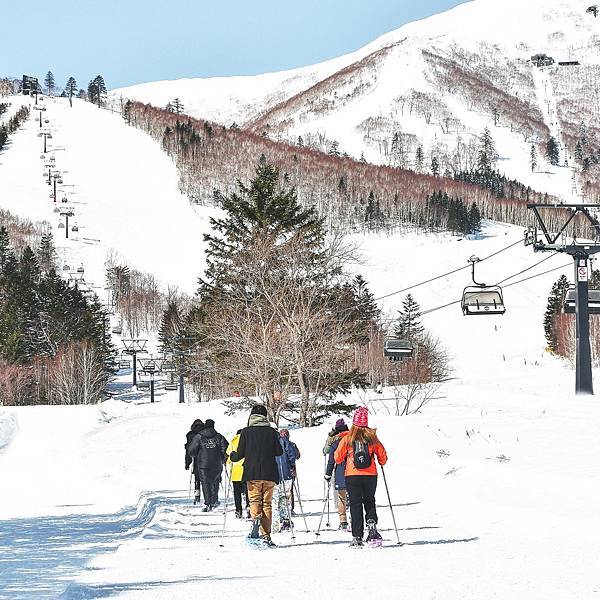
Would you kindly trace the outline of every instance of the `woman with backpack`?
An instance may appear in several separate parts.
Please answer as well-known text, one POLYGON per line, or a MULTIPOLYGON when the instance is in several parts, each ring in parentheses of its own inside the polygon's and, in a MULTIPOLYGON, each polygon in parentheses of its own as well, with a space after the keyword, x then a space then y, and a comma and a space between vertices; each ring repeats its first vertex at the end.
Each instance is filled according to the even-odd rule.
POLYGON ((377 471, 375 457, 381 466, 387 464, 387 454, 384 447, 379 440, 375 430, 368 427, 368 410, 362 406, 355 411, 352 426, 349 433, 341 439, 334 455, 335 462, 339 465, 346 461, 345 476, 346 488, 349 499, 353 540, 351 546, 358 547, 363 546, 364 524, 365 516, 368 530, 367 542, 376 545, 381 545, 381 536, 377 530, 377 518, 375 496, 377 485, 377 471))

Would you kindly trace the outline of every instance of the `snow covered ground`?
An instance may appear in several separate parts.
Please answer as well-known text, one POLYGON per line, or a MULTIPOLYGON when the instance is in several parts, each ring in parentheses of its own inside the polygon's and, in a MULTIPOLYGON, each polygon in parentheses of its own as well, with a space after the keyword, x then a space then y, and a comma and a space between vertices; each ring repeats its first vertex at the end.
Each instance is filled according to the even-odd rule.
MULTIPOLYGON (((402 545, 398 547, 382 481, 378 491, 380 523, 385 540, 382 550, 349 551, 349 534, 336 531, 337 519, 333 514, 319 539, 314 535, 323 505, 322 445, 330 423, 311 430, 291 431, 302 452, 299 480, 309 533, 298 515, 295 541, 286 533, 273 536, 280 547, 263 553, 247 547, 243 540, 249 526, 228 514, 223 547, 219 547, 223 513, 204 514, 189 502, 188 474, 183 468, 184 435, 194 418, 215 418, 218 430, 230 438, 245 422, 246 414, 226 417, 219 402, 178 405, 176 393, 162 393, 154 405, 142 393, 126 396, 128 402, 110 401, 100 406, 4 408, 0 415, 16 420, 16 434, 0 454, 2 489, 0 507, 0 598, 154 598, 176 599, 209 593, 217 598, 241 593, 264 598, 306 598, 334 590, 352 599, 365 597, 460 600, 501 599, 588 600, 600 595, 597 533, 600 527, 596 501, 600 493, 600 409, 595 398, 575 398, 572 370, 545 354, 541 320, 547 292, 566 262, 564 257, 552 257, 506 283, 560 267, 554 272, 505 288, 506 316, 466 319, 456 305, 425 315, 424 324, 440 337, 452 356, 455 378, 444 387, 444 396, 413 417, 395 417, 391 391, 354 393, 353 401, 366 403, 391 457, 386 472, 402 545)), ((480 264, 479 278, 495 283, 544 259, 517 243, 523 233, 516 227, 490 225, 479 239, 421 235, 360 236, 362 264, 358 265, 378 297, 461 266, 475 253, 482 258, 505 248, 499 255, 480 264)), ((424 311, 456 300, 469 280, 468 269, 413 290, 424 311)), ((382 301, 388 313, 399 307, 403 293, 382 301)), ((126 388, 129 374, 125 372, 118 384, 126 388)))
MULTIPOLYGON (((44 129, 53 135, 48 141, 47 154, 42 156, 43 143, 36 112, 11 138, 11 146, 0 155, 0 195, 2 207, 20 216, 36 220, 46 220, 52 224, 60 266, 68 265, 68 272, 84 265, 87 281, 92 282, 101 298, 104 284, 105 263, 109 255, 139 270, 152 273, 165 286, 176 286, 188 293, 195 292, 197 276, 204 268, 203 233, 208 230, 209 209, 194 207, 178 190, 177 168, 149 136, 125 124, 120 116, 75 99, 71 109, 66 99, 44 98, 44 129), (44 166, 51 158, 61 174, 63 183, 58 185, 58 203, 54 204, 50 196, 52 188, 44 178, 44 166), (75 213, 69 224, 78 226, 78 232, 69 232, 69 240, 65 239, 65 229, 59 229, 60 215, 53 210, 71 207, 75 213)), ((16 98, 14 105, 31 102, 28 97, 16 98)))

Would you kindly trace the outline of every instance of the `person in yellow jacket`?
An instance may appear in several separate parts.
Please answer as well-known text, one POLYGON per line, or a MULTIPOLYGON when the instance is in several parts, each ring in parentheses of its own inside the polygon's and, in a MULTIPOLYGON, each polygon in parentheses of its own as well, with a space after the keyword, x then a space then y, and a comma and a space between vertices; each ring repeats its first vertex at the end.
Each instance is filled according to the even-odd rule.
POLYGON ((231 466, 231 481, 233 486, 233 490, 236 513, 236 518, 242 518, 242 495, 244 495, 247 514, 247 518, 250 518, 248 493, 246 483, 242 481, 243 475, 243 467, 244 459, 232 463, 229 457, 233 451, 237 451, 239 443, 241 428, 231 441, 226 451, 228 457, 227 464, 231 466))

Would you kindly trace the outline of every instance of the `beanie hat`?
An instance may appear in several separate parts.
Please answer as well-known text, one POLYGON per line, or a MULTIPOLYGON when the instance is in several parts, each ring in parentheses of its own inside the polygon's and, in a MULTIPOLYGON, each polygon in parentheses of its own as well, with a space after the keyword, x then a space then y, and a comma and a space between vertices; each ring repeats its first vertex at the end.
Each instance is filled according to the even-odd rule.
POLYGON ((259 404, 257 404, 252 407, 250 414, 253 415, 261 415, 266 417, 267 415, 267 410, 266 406, 259 404))
POLYGON ((289 438, 289 430, 287 429, 281 429, 280 431, 280 435, 281 437, 285 437, 289 438))
POLYGON ((364 407, 359 407, 355 412, 353 418, 353 425, 357 427, 368 427, 368 409, 364 407))
POLYGON ((337 420, 335 424, 335 430, 341 431, 346 425, 345 420, 342 418, 341 418, 337 420))
POLYGON ((208 428, 214 428, 215 424, 215 421, 211 419, 207 419, 205 422, 205 427, 208 428))

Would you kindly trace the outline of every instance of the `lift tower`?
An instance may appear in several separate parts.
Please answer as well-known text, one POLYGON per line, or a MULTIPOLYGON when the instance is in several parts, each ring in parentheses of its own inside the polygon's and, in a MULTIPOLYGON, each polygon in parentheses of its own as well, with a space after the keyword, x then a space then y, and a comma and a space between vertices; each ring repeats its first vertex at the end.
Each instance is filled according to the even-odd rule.
POLYGON ((568 254, 573 257, 575 270, 575 306, 576 328, 576 393, 593 395, 593 386, 591 352, 589 336, 589 308, 588 265, 590 256, 600 252, 600 244, 597 243, 600 223, 589 213, 589 209, 600 209, 600 205, 578 204, 528 204, 527 208, 533 211, 543 237, 539 241, 537 228, 530 228, 525 235, 525 245, 533 245, 534 251, 550 251, 568 254), (567 229, 580 212, 590 223, 590 229, 596 242, 578 243, 573 236, 571 243, 566 243, 564 235, 567 229), (559 211, 566 217, 556 234, 551 234, 545 221, 540 213, 540 209, 559 211), (562 237, 564 241, 558 241, 562 237))

